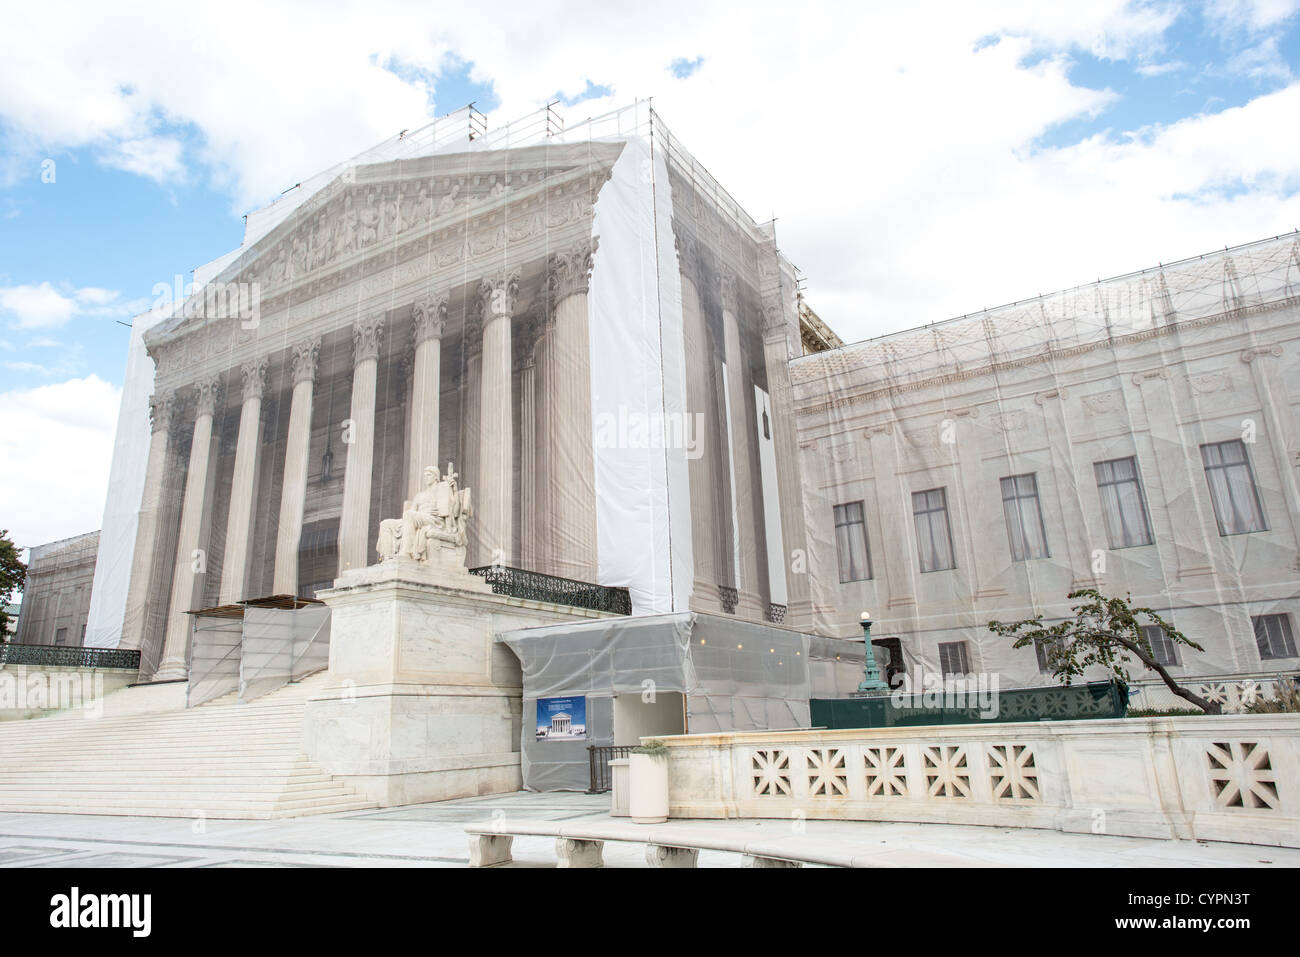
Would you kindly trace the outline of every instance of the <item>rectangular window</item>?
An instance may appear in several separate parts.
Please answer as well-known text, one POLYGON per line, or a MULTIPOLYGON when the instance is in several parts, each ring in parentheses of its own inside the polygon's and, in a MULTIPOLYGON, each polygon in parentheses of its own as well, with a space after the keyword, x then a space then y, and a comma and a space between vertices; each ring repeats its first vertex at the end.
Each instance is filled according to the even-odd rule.
POLYGON ((1180 664, 1176 644, 1159 625, 1143 625, 1142 634, 1146 638, 1155 661, 1163 666, 1176 666, 1180 664))
POLYGON ((939 643, 940 670, 944 676, 953 675, 969 675, 971 671, 966 641, 946 643, 939 643))
POLYGON ((1289 617, 1285 614, 1269 614, 1252 618, 1260 659, 1297 658, 1297 651, 1289 617))
POLYGON ((1037 658, 1039 671, 1042 673, 1053 673, 1055 670, 1055 663, 1052 659, 1052 652, 1059 646, 1059 642, 1053 641, 1035 642, 1035 650, 1037 658))
POLYGON ((1001 478, 1001 491, 1013 562, 1049 557, 1035 473, 1001 478))
POLYGON ((1220 534, 1224 536, 1268 530, 1253 472, 1244 443, 1240 439, 1200 446, 1202 458, 1220 534))
POLYGON ((834 506, 834 516, 840 583, 872 579, 869 549, 865 525, 863 503, 859 501, 834 506))
POLYGON ((914 493, 912 497, 920 567, 920 572, 930 572, 956 568, 946 500, 946 488, 938 488, 914 493))
POLYGON ((1131 457, 1094 463, 1094 472, 1101 500, 1103 515, 1109 539, 1109 546, 1113 549, 1149 545, 1154 541, 1150 525, 1149 516, 1135 458, 1131 457))
POLYGON ((67 628, 58 628, 56 632, 54 644, 59 646, 66 645, 67 641, 67 628))

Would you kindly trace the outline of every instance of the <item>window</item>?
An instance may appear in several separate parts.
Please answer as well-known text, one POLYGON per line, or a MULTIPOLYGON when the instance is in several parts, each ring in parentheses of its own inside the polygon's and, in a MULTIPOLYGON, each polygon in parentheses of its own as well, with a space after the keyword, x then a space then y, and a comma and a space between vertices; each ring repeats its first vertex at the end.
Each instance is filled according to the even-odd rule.
POLYGON ((863 502, 834 505, 834 518, 839 567, 839 581, 846 582, 872 579, 869 550, 864 519, 863 502))
POLYGON ((1252 618, 1260 659, 1292 658, 1298 656, 1289 616, 1285 614, 1269 614, 1252 618))
POLYGON ((951 569, 955 566, 945 487, 913 493, 912 498, 921 573, 951 569))
POLYGON ((1148 512, 1135 458, 1130 457, 1094 463, 1094 472, 1101 500, 1103 515, 1109 539, 1109 546, 1113 549, 1149 545, 1154 542, 1148 512))
POLYGON ((1149 645, 1154 660, 1162 666, 1176 666, 1180 664, 1176 644, 1159 625, 1143 625, 1141 630, 1149 645))
POLYGON ((946 643, 939 643, 940 670, 943 676, 956 675, 966 675, 971 673, 966 641, 946 643))
POLYGON ((1035 474, 1001 478, 1001 490, 1012 558, 1015 562, 1049 557, 1035 474))
POLYGON ((67 627, 63 628, 57 628, 54 643, 57 646, 62 646, 67 644, 67 627))
POLYGON ((1039 671, 1043 673, 1055 673, 1055 663, 1052 658, 1054 651, 1061 646, 1059 641, 1040 641, 1035 643, 1035 650, 1037 658, 1039 671))
POLYGON ((1240 439, 1201 446, 1202 458, 1220 534, 1225 536, 1267 530, 1267 526, 1245 445, 1240 439))

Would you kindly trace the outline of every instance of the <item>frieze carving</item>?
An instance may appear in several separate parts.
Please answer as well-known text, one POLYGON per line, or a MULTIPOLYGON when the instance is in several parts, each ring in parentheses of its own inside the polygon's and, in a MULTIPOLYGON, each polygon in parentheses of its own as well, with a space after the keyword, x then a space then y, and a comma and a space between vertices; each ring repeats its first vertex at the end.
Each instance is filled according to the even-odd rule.
POLYGON ((1117 391, 1110 391, 1084 396, 1080 399, 1086 414, 1093 415, 1105 415, 1118 411, 1122 406, 1122 395, 1117 391))
POLYGON ((548 272, 548 279, 552 303, 557 304, 569 296, 588 292, 594 254, 598 245, 598 237, 594 237, 589 241, 582 241, 551 256, 548 272))
POLYGON ((196 417, 209 416, 214 415, 216 407, 222 396, 222 377, 218 375, 203 380, 194 385, 196 406, 196 417))
POLYGON ((888 424, 877 425, 869 426, 864 430, 863 434, 868 440, 877 435, 892 435, 892 426, 888 424))
POLYGON ((366 360, 378 360, 384 326, 384 314, 378 314, 355 322, 353 326, 354 363, 358 364, 366 360))
POLYGON ((152 432, 170 432, 177 406, 176 397, 174 391, 168 390, 160 396, 151 396, 149 400, 149 412, 152 432))
POLYGON ((267 379, 268 361, 266 357, 262 357, 251 362, 243 364, 241 369, 242 389, 242 398, 245 402, 251 398, 261 399, 264 393, 267 379))
POLYGON ((1041 406, 1054 399, 1063 400, 1069 395, 1065 389, 1056 389, 1042 392, 1035 394, 1034 400, 1037 405, 1041 406))
POLYGON ((290 359, 292 374, 292 384, 295 386, 303 381, 314 381, 316 377, 321 338, 317 337, 297 343, 293 346, 290 359))
POLYGON ((420 300, 414 304, 412 316, 413 326, 413 341, 417 346, 428 339, 441 339, 447 318, 448 297, 446 293, 420 300))
POLYGON ((1201 373, 1196 373, 1188 375, 1188 383, 1193 392, 1199 394, 1209 394, 1233 390, 1232 378, 1226 371, 1218 370, 1201 373))

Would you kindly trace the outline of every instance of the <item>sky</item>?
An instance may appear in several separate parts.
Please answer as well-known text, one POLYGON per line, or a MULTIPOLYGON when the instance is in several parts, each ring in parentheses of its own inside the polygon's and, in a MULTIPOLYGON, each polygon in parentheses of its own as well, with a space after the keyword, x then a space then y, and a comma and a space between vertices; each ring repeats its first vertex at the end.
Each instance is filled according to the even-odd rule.
POLYGON ((1046 4, 1032 0, 914 3, 513 2, 193 3, 68 4, 50 1, 8 7, 0 40, 0 457, 0 525, 25 547, 100 527, 131 317, 152 304, 152 290, 239 246, 245 215, 314 173, 395 134, 473 102, 496 126, 553 102, 569 124, 649 96, 667 126, 757 220, 776 219, 778 243, 803 274, 808 302, 847 342, 882 334, 1296 229, 1300 214, 1300 0, 1092 0, 1085 4, 1046 4))

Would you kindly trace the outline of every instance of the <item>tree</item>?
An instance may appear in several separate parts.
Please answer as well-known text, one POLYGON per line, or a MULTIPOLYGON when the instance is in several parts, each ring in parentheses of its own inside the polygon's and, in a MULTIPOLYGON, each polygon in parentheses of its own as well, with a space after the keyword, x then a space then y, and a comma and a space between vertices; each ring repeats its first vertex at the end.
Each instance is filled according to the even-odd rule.
POLYGON ((19 560, 19 550, 10 538, 7 530, 0 530, 0 640, 7 640, 10 617, 4 608, 10 601, 14 593, 22 588, 25 581, 27 566, 19 560))
POLYGON ((1090 666, 1103 666, 1126 687, 1129 683, 1128 669, 1134 656, 1147 668, 1156 672, 1172 692, 1210 714, 1221 714, 1220 706, 1180 686, 1153 654, 1139 617, 1157 626, 1175 643, 1202 652, 1202 647, 1189 639, 1150 608, 1130 606, 1131 599, 1108 598, 1092 588, 1069 592, 1067 599, 1084 599, 1072 607, 1076 617, 1045 626, 1041 616, 1012 623, 989 622, 988 629, 1005 637, 1015 637, 1015 649, 1033 645, 1042 648, 1055 676, 1067 686, 1090 666))

